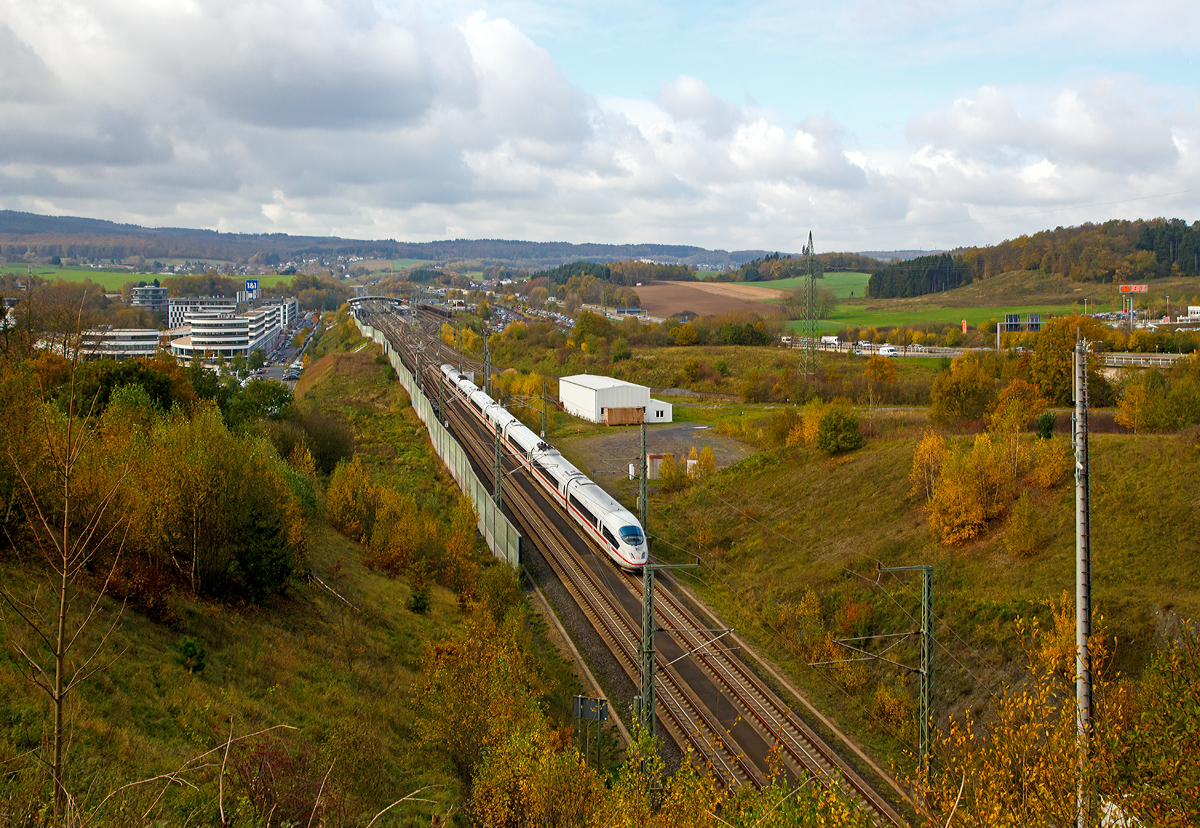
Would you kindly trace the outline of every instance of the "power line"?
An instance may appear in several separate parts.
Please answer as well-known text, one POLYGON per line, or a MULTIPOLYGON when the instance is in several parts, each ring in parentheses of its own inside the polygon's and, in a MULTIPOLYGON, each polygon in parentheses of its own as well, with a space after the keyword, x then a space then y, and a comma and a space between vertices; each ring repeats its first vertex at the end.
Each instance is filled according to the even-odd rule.
MULTIPOLYGON (((891 602, 914 624, 918 624, 917 619, 886 590, 880 585, 856 571, 829 559, 828 554, 818 552, 812 548, 799 543, 792 538, 769 526, 753 516, 747 516, 747 520, 754 522, 765 530, 782 539, 787 543, 816 558, 835 565, 841 570, 865 582, 881 592, 891 602)), ((942 645, 941 647, 952 660, 983 689, 991 696, 995 694, 994 690, 983 681, 953 653, 942 645)), ((693 483, 736 513, 743 513, 715 492, 697 481, 693 483)), ((973 648, 946 624, 951 635, 978 656, 978 651, 973 648)))

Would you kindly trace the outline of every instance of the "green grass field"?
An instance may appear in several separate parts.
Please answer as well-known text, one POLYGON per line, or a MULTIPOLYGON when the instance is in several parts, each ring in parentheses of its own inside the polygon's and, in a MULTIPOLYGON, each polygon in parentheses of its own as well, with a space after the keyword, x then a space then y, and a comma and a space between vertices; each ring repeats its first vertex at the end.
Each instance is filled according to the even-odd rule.
MULTIPOLYGON (((818 280, 818 286, 832 291, 837 298, 842 299, 853 297, 863 297, 870 274, 854 272, 832 272, 825 274, 823 279, 818 280)), ((785 291, 795 289, 803 283, 806 277, 801 276, 786 279, 753 283, 759 286, 785 291)))
POLYGON ((270 274, 251 278, 257 278, 261 287, 273 286, 280 284, 290 284, 295 277, 292 275, 270 274))
MULTIPOLYGON (((63 279, 67 281, 82 282, 89 279, 111 293, 118 291, 128 282, 136 282, 144 279, 148 281, 156 277, 151 274, 137 274, 127 271, 109 271, 91 268, 69 267, 34 266, 32 273, 42 279, 51 280, 63 279)), ((8 264, 3 266, 3 272, 21 274, 28 272, 28 266, 8 264)))
POLYGON ((427 264, 431 260, 413 259, 396 259, 391 262, 392 269, 396 271, 417 265, 427 264))
MULTIPOLYGON (((977 281, 950 291, 909 298, 867 299, 864 295, 869 274, 829 273, 823 282, 842 300, 831 315, 820 323, 821 330, 830 331, 850 326, 883 328, 918 324, 959 324, 964 318, 971 327, 990 319, 1001 319, 1005 313, 1035 313, 1059 315, 1082 311, 1086 300, 1090 312, 1108 311, 1120 305, 1115 285, 1074 282, 1055 274, 1025 271, 1014 271, 977 281)), ((1153 284, 1152 300, 1174 295, 1172 305, 1179 304, 1197 288, 1193 280, 1169 279, 1153 284)), ((790 279, 774 282, 760 282, 762 286, 783 289, 793 289, 802 279, 790 279)), ((794 330, 798 323, 790 322, 787 327, 794 330)))
MULTIPOLYGON (((926 310, 904 309, 881 309, 848 304, 838 306, 828 318, 820 321, 819 326, 820 330, 838 330, 845 326, 858 327, 872 326, 877 328, 907 326, 926 323, 959 324, 964 318, 972 329, 987 320, 1001 319, 1005 313, 1041 313, 1044 320, 1048 314, 1063 315, 1081 310, 1081 306, 1069 305, 1047 305, 959 308, 934 307, 926 310)), ((800 321, 795 320, 784 323, 789 330, 799 330, 800 321)))
MULTIPOLYGON (((109 292, 120 291, 126 283, 143 281, 150 283, 156 278, 161 281, 170 277, 159 274, 97 269, 85 267, 58 267, 43 265, 33 266, 33 274, 43 279, 50 280, 62 279, 67 281, 82 282, 89 279, 109 292)), ((251 278, 257 278, 261 287, 273 286, 279 284, 289 284, 295 277, 291 275, 270 274, 251 278)), ((28 272, 28 266, 21 264, 5 264, 0 267, 0 272, 22 274, 28 272)), ((236 281, 240 281, 240 277, 233 277, 236 281)))

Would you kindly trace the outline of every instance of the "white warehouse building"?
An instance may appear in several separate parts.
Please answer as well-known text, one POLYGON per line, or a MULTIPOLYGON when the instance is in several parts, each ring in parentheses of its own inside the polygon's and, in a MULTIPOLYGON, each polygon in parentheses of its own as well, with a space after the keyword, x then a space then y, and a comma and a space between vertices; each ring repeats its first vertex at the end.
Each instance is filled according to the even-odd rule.
POLYGON ((613 425, 637 424, 641 422, 644 410, 646 423, 672 423, 673 412, 672 404, 652 399, 648 388, 613 378, 593 375, 577 375, 559 379, 559 393, 560 401, 567 412, 575 416, 592 422, 613 425))

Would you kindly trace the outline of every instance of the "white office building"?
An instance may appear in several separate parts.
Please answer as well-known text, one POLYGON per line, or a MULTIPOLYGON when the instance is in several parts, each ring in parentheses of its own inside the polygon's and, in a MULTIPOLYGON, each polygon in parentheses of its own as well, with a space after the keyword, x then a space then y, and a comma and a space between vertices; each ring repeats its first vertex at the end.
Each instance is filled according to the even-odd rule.
POLYGON ((269 354, 282 335, 284 310, 279 304, 266 307, 250 309, 240 313, 198 312, 186 314, 184 320, 189 333, 170 341, 171 352, 179 358, 189 361, 196 352, 205 359, 221 356, 227 359, 239 354, 247 357, 258 348, 269 354))
POLYGON ((236 313, 238 302, 237 297, 172 297, 167 300, 168 319, 167 324, 169 328, 175 328, 186 324, 185 316, 190 313, 224 313, 231 314, 236 313))
POLYGON ((105 327, 87 330, 81 339, 80 354, 86 359, 110 358, 119 359, 139 357, 153 357, 164 340, 164 333, 156 329, 118 329, 105 327))
POLYGON ((577 375, 560 379, 559 385, 560 402, 568 413, 591 422, 613 425, 635 424, 642 422, 643 412, 647 423, 672 423, 673 409, 671 404, 652 399, 648 388, 609 377, 590 375, 577 375))
POLYGON ((297 324, 300 317, 300 311, 297 297, 287 297, 285 298, 270 298, 256 300, 259 307, 275 306, 280 309, 281 317, 281 323, 284 328, 290 328, 297 324))

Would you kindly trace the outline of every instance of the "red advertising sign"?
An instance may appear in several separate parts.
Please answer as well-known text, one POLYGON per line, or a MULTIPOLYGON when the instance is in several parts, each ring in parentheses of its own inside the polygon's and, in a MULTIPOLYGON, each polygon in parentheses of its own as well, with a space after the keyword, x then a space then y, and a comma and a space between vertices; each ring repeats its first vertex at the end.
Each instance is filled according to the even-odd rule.
POLYGON ((1120 293, 1146 293, 1148 289, 1148 286, 1144 284, 1139 285, 1135 284, 1124 284, 1120 286, 1120 293))

